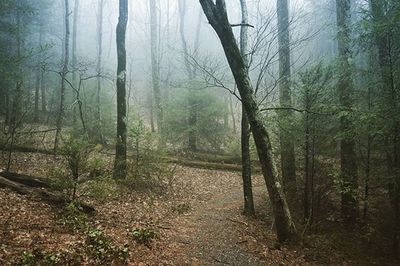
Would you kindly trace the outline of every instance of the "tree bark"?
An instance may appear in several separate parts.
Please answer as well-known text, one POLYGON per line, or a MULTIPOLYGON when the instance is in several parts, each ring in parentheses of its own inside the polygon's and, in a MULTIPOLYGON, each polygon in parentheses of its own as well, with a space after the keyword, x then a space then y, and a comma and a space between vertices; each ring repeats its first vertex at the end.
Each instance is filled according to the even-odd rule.
MULTIPOLYGON (((16 139, 16 132, 18 127, 20 123, 19 119, 21 119, 21 104, 23 93, 22 88, 23 82, 22 75, 23 75, 20 63, 17 68, 17 77, 15 90, 11 108, 10 110, 10 114, 8 131, 10 142, 6 167, 6 171, 9 171, 11 167, 13 147, 15 143, 16 139)), ((17 0, 16 21, 17 19, 16 36, 16 46, 17 50, 16 53, 18 62, 22 60, 22 47, 23 41, 21 37, 22 24, 21 13, 21 4, 20 0, 17 0)))
MULTIPOLYGON (((391 180, 390 195, 394 214, 393 221, 394 225, 393 232, 393 252, 396 257, 400 258, 400 123, 398 117, 396 116, 389 116, 388 119, 390 124, 389 129, 385 137, 387 144, 387 160, 388 170, 391 180)), ((385 95, 383 108, 385 114, 390 113, 395 114, 399 114, 399 107, 398 100, 400 96, 396 89, 394 75, 395 70, 394 61, 392 57, 393 51, 393 39, 390 33, 375 30, 375 42, 378 52, 378 61, 380 69, 381 80, 383 85, 383 95, 385 95)), ((384 3, 376 0, 370 0, 370 5, 371 13, 375 27, 381 25, 381 20, 385 18, 384 3)))
MULTIPOLYGON (((353 124, 350 115, 343 115, 340 119, 340 125, 342 137, 340 142, 341 152, 341 176, 342 180, 341 197, 342 216, 347 223, 352 224, 356 223, 359 211, 357 194, 358 186, 357 159, 355 149, 355 142, 353 136, 353 124)), ((339 53, 340 74, 337 88, 340 105, 346 110, 351 110, 353 106, 353 89, 351 67, 349 61, 351 59, 350 36, 350 0, 336 0, 338 33, 337 37, 339 53)))
POLYGON ((116 149, 116 153, 114 165, 114 177, 119 178, 125 178, 127 173, 127 136, 126 113, 126 49, 125 45, 126 37, 126 32, 128 17, 128 0, 119 0, 119 18, 116 32, 117 54, 118 58, 117 75, 117 128, 116 149))
POLYGON ((64 46, 64 50, 63 67, 61 73, 61 82, 60 99, 60 103, 58 112, 58 116, 56 126, 57 130, 56 131, 54 147, 54 153, 58 150, 59 143, 62 127, 64 115, 65 101, 65 94, 66 82, 65 80, 68 73, 69 55, 69 46, 70 30, 69 15, 70 17, 69 10, 69 0, 64 0, 65 6, 65 27, 64 46))
MULTIPOLYGON (((241 137, 242 168, 243 189, 244 195, 244 214, 248 216, 254 216, 255 212, 253 196, 251 174, 251 168, 250 145, 250 131, 249 122, 243 104, 242 105, 241 137)), ((248 68, 248 26, 241 26, 240 41, 240 51, 245 65, 248 70, 248 68)), ((244 25, 248 24, 248 15, 247 4, 246 0, 240 0, 242 17, 242 24, 244 25)))
POLYGON ((203 10, 209 21, 209 22, 216 32, 222 44, 224 51, 237 85, 251 127, 257 150, 259 159, 273 209, 277 231, 277 236, 279 241, 286 241, 296 237, 297 233, 290 213, 282 187, 281 182, 276 170, 274 160, 272 156, 272 148, 269 135, 264 125, 258 106, 252 93, 253 89, 248 75, 246 66, 241 55, 227 17, 226 5, 224 0, 216 0, 216 4, 211 0, 200 0, 203 10))
POLYGON ((102 56, 103 48, 102 50, 103 44, 102 46, 103 38, 103 28, 104 0, 100 0, 98 6, 98 10, 99 12, 98 17, 97 30, 98 46, 97 71, 97 83, 96 106, 96 112, 95 116, 96 122, 96 137, 98 143, 105 144, 105 141, 102 130, 102 126, 101 103, 101 77, 100 77, 102 65, 102 56))
MULTIPOLYGON (((39 122, 39 106, 40 92, 43 74, 42 76, 41 63, 40 57, 39 59, 38 57, 36 64, 36 71, 35 76, 36 74, 35 89, 35 101, 34 118, 34 122, 39 122)), ((43 32, 43 24, 41 21, 39 24, 39 33, 38 46, 42 46, 43 32)))
MULTIPOLYGON (((279 80, 280 106, 283 108, 288 108, 292 107, 291 90, 291 65, 289 25, 289 21, 288 0, 277 0, 278 33, 279 55, 279 80)), ((293 110, 282 110, 278 112, 280 125, 280 130, 279 134, 281 153, 281 162, 282 176, 284 188, 286 194, 290 205, 294 205, 297 201, 296 171, 295 162, 295 153, 293 139, 290 133, 290 125, 293 118, 293 110)))
MULTIPOLYGON (((310 158, 310 118, 310 114, 306 111, 304 120, 305 128, 304 151, 304 157, 305 161, 304 166, 305 167, 304 174, 304 178, 305 182, 304 186, 303 211, 305 221, 310 220, 310 211, 312 207, 310 198, 311 192, 311 181, 310 158)), ((307 86, 304 97, 305 109, 308 110, 310 109, 310 104, 309 89, 307 86)))
MULTIPOLYGON (((74 6, 73 17, 73 23, 72 44, 71 54, 72 75, 72 83, 75 88, 78 86, 77 71, 77 40, 78 32, 79 12, 80 0, 75 0, 74 6)), ((74 124, 77 122, 77 112, 76 104, 74 104, 72 108, 72 117, 74 124)), ((76 96, 77 95, 72 95, 72 103, 76 97, 76 96)), ((75 92, 72 92, 72 94, 75 94, 75 92)))
POLYGON ((152 82, 154 102, 156 111, 156 117, 157 131, 162 135, 163 123, 163 110, 161 102, 160 81, 160 73, 159 50, 158 46, 159 42, 158 29, 158 24, 157 5, 156 0, 150 0, 150 21, 151 43, 151 54, 152 76, 152 82))

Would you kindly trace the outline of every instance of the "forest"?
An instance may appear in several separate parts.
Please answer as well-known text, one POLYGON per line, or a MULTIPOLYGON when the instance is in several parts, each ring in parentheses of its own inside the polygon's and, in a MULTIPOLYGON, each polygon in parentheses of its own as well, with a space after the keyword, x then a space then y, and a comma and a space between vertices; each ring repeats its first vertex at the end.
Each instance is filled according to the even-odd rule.
POLYGON ((400 0, 93 0, 0 0, 0 265, 400 265, 400 0))

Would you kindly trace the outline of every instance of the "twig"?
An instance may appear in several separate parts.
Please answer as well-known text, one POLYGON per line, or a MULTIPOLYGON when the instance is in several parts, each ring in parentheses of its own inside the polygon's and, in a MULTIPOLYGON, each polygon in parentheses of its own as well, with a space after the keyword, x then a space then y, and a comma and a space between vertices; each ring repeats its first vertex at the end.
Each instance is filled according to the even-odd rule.
POLYGON ((233 219, 228 218, 226 219, 232 222, 242 224, 246 226, 248 226, 248 224, 244 222, 235 220, 233 219))
POLYGON ((161 225, 157 225, 157 228, 168 230, 171 230, 172 228, 173 227, 169 227, 161 225))

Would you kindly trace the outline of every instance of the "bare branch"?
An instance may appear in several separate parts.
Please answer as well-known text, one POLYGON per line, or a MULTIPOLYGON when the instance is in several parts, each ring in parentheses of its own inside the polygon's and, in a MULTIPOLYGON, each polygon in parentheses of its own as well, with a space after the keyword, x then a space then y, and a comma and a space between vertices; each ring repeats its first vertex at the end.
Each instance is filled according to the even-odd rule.
POLYGON ((241 23, 239 24, 230 24, 231 27, 242 27, 243 26, 247 27, 256 28, 252 25, 247 23, 241 23))

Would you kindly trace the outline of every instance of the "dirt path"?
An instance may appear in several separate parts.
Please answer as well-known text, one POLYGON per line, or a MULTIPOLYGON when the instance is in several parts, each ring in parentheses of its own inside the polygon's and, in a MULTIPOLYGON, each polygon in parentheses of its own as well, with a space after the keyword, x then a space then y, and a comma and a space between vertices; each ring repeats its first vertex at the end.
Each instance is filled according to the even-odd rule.
MULTIPOLYGON (((245 251, 243 244, 248 241, 244 236, 246 226, 247 228, 246 218, 240 215, 242 204, 242 191, 238 189, 232 192, 219 194, 204 202, 195 206, 191 212, 185 216, 178 219, 176 225, 176 233, 175 240, 182 245, 182 254, 177 259, 177 264, 196 265, 266 265, 266 262, 259 259, 256 255, 245 251)), ((265 195, 264 188, 259 186, 255 190, 255 201, 261 201, 264 197, 261 195, 265 195)))

